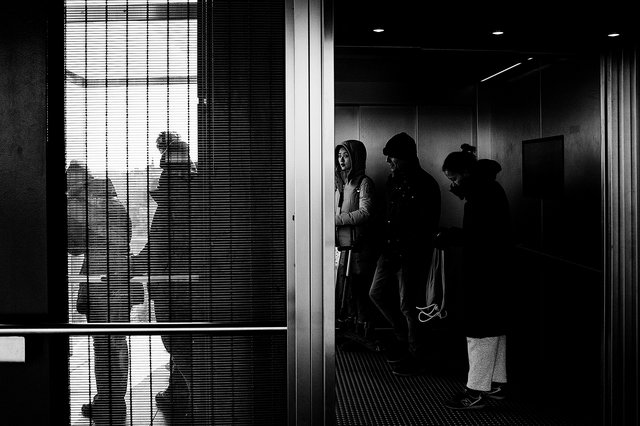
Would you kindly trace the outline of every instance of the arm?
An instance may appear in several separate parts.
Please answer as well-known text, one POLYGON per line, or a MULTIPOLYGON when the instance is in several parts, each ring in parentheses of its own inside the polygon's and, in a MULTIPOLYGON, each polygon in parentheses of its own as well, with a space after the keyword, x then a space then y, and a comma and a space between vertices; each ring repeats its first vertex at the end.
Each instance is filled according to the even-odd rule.
POLYGON ((372 180, 368 177, 364 177, 360 185, 359 202, 359 208, 351 212, 344 212, 336 215, 335 220, 335 226, 350 225, 361 225, 367 222, 371 217, 373 210, 373 201, 374 185, 372 180))

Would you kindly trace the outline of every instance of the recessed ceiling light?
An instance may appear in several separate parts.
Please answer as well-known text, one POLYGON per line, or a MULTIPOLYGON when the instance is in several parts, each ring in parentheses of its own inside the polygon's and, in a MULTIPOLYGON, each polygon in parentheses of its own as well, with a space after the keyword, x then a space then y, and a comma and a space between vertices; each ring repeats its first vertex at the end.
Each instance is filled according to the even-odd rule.
POLYGON ((503 31, 497 30, 498 31, 493 31, 492 34, 495 35, 503 35, 504 33, 503 31))
POLYGON ((621 35, 618 33, 611 33, 607 35, 609 36, 607 37, 617 37, 621 35))
POLYGON ((375 28, 374 27, 373 32, 379 33, 384 32, 384 29, 382 28, 375 28))

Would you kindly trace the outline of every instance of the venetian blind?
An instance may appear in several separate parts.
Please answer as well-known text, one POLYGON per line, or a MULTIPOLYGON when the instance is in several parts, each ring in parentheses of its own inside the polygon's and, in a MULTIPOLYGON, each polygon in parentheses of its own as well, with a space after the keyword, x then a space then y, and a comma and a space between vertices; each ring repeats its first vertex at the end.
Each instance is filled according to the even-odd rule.
POLYGON ((286 326, 284 91, 284 1, 113 1, 65 0, 65 137, 67 172, 68 298, 70 323, 129 323, 142 329, 155 323, 167 326, 161 331, 70 336, 70 415, 72 425, 88 416, 99 424, 163 424, 282 424, 286 422, 286 334, 282 332, 255 332, 253 327, 286 326), (226 333, 192 331, 192 324, 230 326, 226 333))

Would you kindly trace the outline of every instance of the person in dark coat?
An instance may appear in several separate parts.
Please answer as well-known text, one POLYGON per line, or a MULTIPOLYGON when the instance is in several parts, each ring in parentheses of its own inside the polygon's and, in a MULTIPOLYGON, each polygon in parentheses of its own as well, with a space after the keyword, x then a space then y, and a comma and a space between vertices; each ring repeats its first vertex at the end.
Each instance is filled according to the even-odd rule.
POLYGON ((454 228, 442 231, 435 240, 438 246, 461 245, 463 258, 462 289, 462 327, 467 340, 467 349, 469 368, 466 387, 462 393, 447 401, 445 405, 452 409, 483 408, 487 398, 503 399, 507 380, 506 371, 506 336, 508 323, 507 312, 508 272, 512 250, 509 205, 504 189, 495 179, 502 167, 496 161, 487 159, 477 160, 474 147, 464 144, 461 151, 450 153, 444 161, 442 171, 452 181, 450 191, 465 202, 462 229, 454 228))
POLYGON ((439 185, 431 175, 421 168, 417 154, 417 147, 414 139, 404 132, 390 138, 383 150, 391 170, 386 187, 386 214, 382 252, 378 260, 370 294, 372 300, 382 314, 393 327, 395 339, 387 344, 385 354, 396 375, 406 376, 424 373, 421 361, 426 351, 424 333, 418 318, 417 306, 424 306, 426 298, 426 286, 433 249, 433 240, 438 228, 441 205, 439 185))
POLYGON ((374 328, 372 324, 374 306, 368 297, 377 258, 373 234, 374 230, 374 206, 375 188, 373 180, 365 174, 367 152, 364 144, 358 140, 346 140, 335 147, 336 162, 335 185, 335 211, 336 243, 340 253, 338 264, 336 282, 336 304, 337 320, 339 324, 338 330, 348 337, 352 331, 365 342, 374 345, 374 328), (347 240, 348 245, 341 245, 347 240))
MULTIPOLYGON (((157 204, 149 232, 148 241, 140 252, 132 258, 132 270, 135 275, 146 275, 150 277, 149 288, 149 297, 154 303, 157 322, 192 322, 192 294, 190 290, 191 278, 187 278, 192 270, 192 262, 191 249, 194 238, 192 213, 195 202, 192 198, 196 168, 190 157, 188 144, 175 132, 166 131, 160 133, 156 141, 157 148, 161 153, 160 165, 162 169, 157 188, 150 191, 150 195, 157 204)), ((165 414, 177 421, 190 415, 191 405, 192 348, 193 344, 191 336, 182 334, 169 334, 160 336, 170 357, 170 374, 168 387, 156 395, 156 404, 165 414)))
MULTIPOLYGON (((131 237, 131 223, 126 209, 118 199, 110 179, 94 179, 83 164, 72 162, 67 170, 68 252, 75 255, 85 254, 80 274, 90 276, 102 276, 101 282, 84 282, 80 284, 76 306, 77 312, 86 315, 88 323, 129 322, 131 304, 142 303, 143 293, 134 294, 128 278, 129 262, 129 245, 131 237)), ((93 419, 96 425, 125 425, 126 407, 125 396, 128 382, 129 360, 128 344, 125 335, 106 335, 92 335, 95 361, 96 394, 91 403, 82 405, 82 414, 93 419)))

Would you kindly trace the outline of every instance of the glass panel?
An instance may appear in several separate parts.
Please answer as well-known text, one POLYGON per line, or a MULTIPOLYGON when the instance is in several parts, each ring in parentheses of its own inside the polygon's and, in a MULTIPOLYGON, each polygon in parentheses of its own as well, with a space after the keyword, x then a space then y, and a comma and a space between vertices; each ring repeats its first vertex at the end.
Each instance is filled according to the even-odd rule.
POLYGON ((286 326, 286 280, 284 218, 284 10, 282 1, 217 2, 66 1, 65 30, 65 115, 67 183, 69 323, 129 323, 134 331, 146 326, 164 326, 163 332, 144 336, 140 333, 70 336, 70 403, 72 425, 91 417, 98 424, 165 424, 170 416, 172 424, 280 424, 286 422, 286 334, 282 331, 259 332, 232 327, 286 326), (184 329, 195 322, 200 327, 222 323, 233 328, 230 332, 189 334, 184 329))
POLYGON ((204 334, 175 333, 161 337, 157 335, 130 335, 70 336, 71 424, 88 424, 81 408, 104 386, 111 386, 113 392, 123 392, 123 398, 108 404, 97 404, 92 407, 92 414, 97 424, 159 425, 230 424, 286 424, 282 409, 286 385, 285 335, 259 336, 212 336, 204 334), (177 386, 170 373, 173 369, 186 378, 189 388, 170 394, 164 392, 171 382, 177 386), (110 356, 112 363, 104 363, 110 380, 104 383, 97 379, 96 368, 105 354, 110 356), (180 348, 170 357, 165 348, 167 343, 180 348), (126 363, 117 363, 117 359, 125 359, 128 354, 131 368, 126 369, 126 363), (184 363, 185 357, 190 359, 187 369, 184 363), (197 398, 187 398, 190 392, 197 398))

